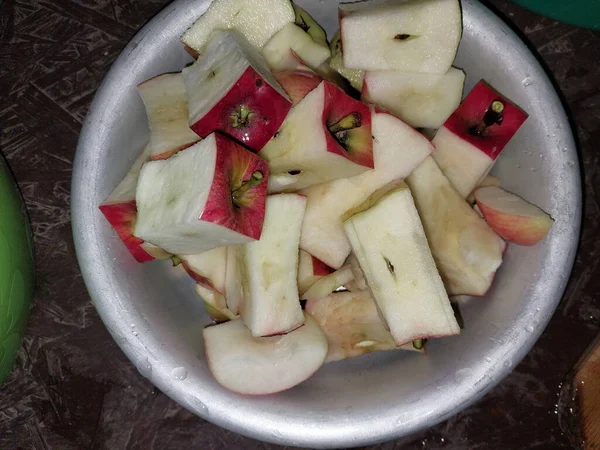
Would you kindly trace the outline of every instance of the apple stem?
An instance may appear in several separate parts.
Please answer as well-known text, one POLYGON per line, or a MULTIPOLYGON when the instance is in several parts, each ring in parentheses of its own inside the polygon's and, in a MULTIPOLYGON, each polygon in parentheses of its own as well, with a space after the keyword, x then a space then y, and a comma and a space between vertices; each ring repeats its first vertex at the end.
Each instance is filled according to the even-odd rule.
POLYGON ((181 264, 182 263, 181 259, 174 255, 170 257, 172 258, 171 259, 173 267, 175 267, 181 264))
POLYGON ((417 339, 412 342, 413 347, 418 350, 421 350, 424 346, 425 340, 423 339, 417 339))
POLYGON ((232 191, 232 197, 233 203, 236 207, 239 206, 241 200, 248 190, 262 182, 264 176, 261 171, 256 171, 252 173, 252 174, 250 179, 243 182, 240 187, 232 191))
POLYGON ((232 112, 230 116, 232 123, 233 128, 248 127, 251 119, 254 114, 246 105, 241 105, 238 109, 232 112))
POLYGON ((489 127, 493 125, 500 125, 503 120, 503 112, 505 108, 504 103, 500 100, 494 100, 490 105, 484 115, 482 119, 478 124, 473 127, 471 131, 473 135, 478 136, 482 136, 489 127))

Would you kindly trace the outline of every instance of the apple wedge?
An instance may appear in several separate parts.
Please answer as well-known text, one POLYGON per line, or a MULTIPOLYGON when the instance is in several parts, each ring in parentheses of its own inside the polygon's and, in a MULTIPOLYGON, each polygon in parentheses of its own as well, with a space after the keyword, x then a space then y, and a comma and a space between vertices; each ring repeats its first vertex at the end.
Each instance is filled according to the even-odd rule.
POLYGON ((214 32, 218 30, 233 30, 241 35, 256 49, 260 50, 274 34, 287 24, 295 21, 295 13, 290 0, 215 0, 210 5, 208 9, 183 35, 181 39, 187 50, 195 56, 205 53, 206 47, 214 32))
POLYGON ((300 249, 299 254, 299 260, 297 280, 299 296, 301 296, 314 284, 323 277, 332 273, 333 269, 328 266, 324 263, 308 253, 300 249))
POLYGON ((361 100, 380 105, 413 127, 418 128, 440 128, 459 105, 462 97, 465 75, 462 70, 451 67, 445 74, 412 73, 395 71, 369 71, 365 73, 361 100))
POLYGON ((343 52, 340 31, 338 30, 334 36, 330 44, 331 58, 329 62, 330 67, 344 78, 349 81, 350 85, 359 92, 362 92, 365 71, 361 70, 349 69, 344 66, 343 59, 343 52))
POLYGON ((449 299, 429 248, 423 227, 408 187, 402 182, 391 184, 377 191, 365 202, 344 215, 344 226, 369 288, 384 321, 398 347, 419 339, 455 335, 460 333, 449 299))
POLYGON ((137 89, 145 106, 150 130, 150 158, 154 160, 159 159, 166 159, 175 153, 192 145, 201 139, 189 126, 187 93, 182 73, 167 73, 148 80, 138 85, 137 89))
POLYGON ((487 292, 501 263, 506 244, 481 218, 458 193, 431 157, 427 157, 406 180, 411 190, 424 227, 431 250, 449 295, 465 295, 482 296, 487 292))
POLYGON ((488 173, 502 150, 528 117, 526 113, 482 80, 471 91, 456 110, 438 131, 432 141, 436 149, 433 156, 438 165, 463 198, 467 197, 488 173))
POLYGON ((311 187, 300 192, 308 197, 307 209, 302 229, 301 248, 318 258, 333 268, 340 268, 352 250, 344 231, 341 218, 342 214, 366 200, 374 191, 394 180, 406 178, 434 149, 430 142, 415 130, 392 115, 378 108, 371 109, 375 168, 352 178, 344 178, 311 187))
POLYGON ((262 56, 234 33, 227 31, 217 31, 212 36, 206 48, 206 52, 193 64, 182 71, 189 100, 189 123, 192 130, 203 138, 216 130, 226 134, 255 151, 259 151, 275 133, 284 120, 291 107, 291 103, 285 92, 270 72, 262 56))
POLYGON ((472 205, 476 204, 475 203, 475 191, 479 188, 491 186, 500 187, 501 185, 501 178, 491 175, 487 175, 478 185, 473 192, 471 192, 467 198, 467 202, 472 205))
POLYGON ((353 280, 353 273, 350 266, 343 266, 343 267, 321 278, 317 281, 301 296, 303 300, 309 300, 326 297, 339 288, 344 286, 347 283, 353 280))
POLYGON ((198 296, 202 298, 207 313, 215 323, 219 323, 231 320, 236 319, 236 315, 231 311, 227 307, 225 298, 222 293, 201 284, 195 284, 195 290, 198 296))
POLYGON ((229 322, 205 328, 203 334, 206 355, 210 371, 218 383, 231 391, 247 395, 266 395, 286 390, 310 378, 322 365, 327 355, 327 338, 312 317, 304 313, 305 325, 290 333, 280 336, 256 338, 252 335, 241 320, 233 320, 229 322))
POLYGON ((475 192, 476 203, 487 223, 499 236, 518 245, 531 246, 541 241, 548 233, 554 221, 550 216, 538 207, 528 202, 515 194, 506 191, 498 187, 491 186, 478 188, 475 192))
POLYGON ((380 6, 368 1, 351 3, 347 6, 342 3, 340 7, 343 11, 340 15, 340 27, 343 52, 343 63, 346 68, 366 70, 395 70, 407 72, 446 73, 454 60, 462 32, 462 18, 459 0, 414 0, 380 6))
MULTIPOLYGON (((328 352, 325 362, 331 362, 355 357, 376 351, 397 349, 393 336, 383 324, 374 301, 369 292, 360 291, 358 292, 341 292, 332 294, 326 297, 307 301, 305 311, 313 317, 327 337, 328 343, 328 352)), ((411 343, 399 347, 405 350, 422 351, 422 346, 417 342, 418 348, 411 343)))
POLYGON ((300 232, 306 205, 306 197, 296 194, 280 194, 266 197, 266 212, 261 239, 244 246, 243 263, 242 267, 243 305, 241 315, 245 324, 254 336, 269 336, 287 333, 302 325, 303 317, 298 295, 297 280, 300 232))
POLYGON ((234 314, 238 315, 241 311, 243 301, 242 268, 243 246, 239 245, 231 245, 226 247, 226 260, 225 283, 225 298, 227 308, 234 314))
POLYGON ((118 184, 109 196, 99 205, 99 209, 117 233, 132 255, 139 262, 148 262, 154 260, 155 256, 149 253, 148 249, 144 248, 144 240, 134 235, 133 232, 137 216, 136 197, 136 187, 142 165, 149 160, 150 154, 150 146, 148 145, 133 163, 123 180, 118 184))
POLYGON ((265 209, 268 173, 268 166, 266 162, 227 137, 213 133, 205 139, 165 160, 147 162, 142 168, 136 191, 138 213, 134 235, 174 254, 198 254, 214 248, 235 244, 247 243, 260 238, 265 209))
POLYGON ((353 280, 358 290, 367 290, 368 288, 364 274, 361 268, 358 260, 352 252, 347 258, 346 262, 350 267, 352 271, 353 275, 353 280))
POLYGON ((288 173, 297 176, 293 183, 286 189, 296 190, 334 179, 357 175, 373 167, 373 148, 371 134, 371 116, 368 106, 350 97, 334 84, 323 80, 319 85, 311 91, 297 104, 291 110, 278 131, 261 151, 260 156, 267 160, 272 174, 288 173))
POLYGON ((285 70, 272 73, 273 75, 288 95, 294 106, 300 102, 306 95, 318 86, 323 80, 322 78, 310 70, 301 68, 294 70, 285 70))
POLYGON ((191 278, 197 283, 207 288, 225 295, 225 283, 227 256, 227 247, 219 247, 199 254, 191 255, 176 255, 182 266, 191 278))

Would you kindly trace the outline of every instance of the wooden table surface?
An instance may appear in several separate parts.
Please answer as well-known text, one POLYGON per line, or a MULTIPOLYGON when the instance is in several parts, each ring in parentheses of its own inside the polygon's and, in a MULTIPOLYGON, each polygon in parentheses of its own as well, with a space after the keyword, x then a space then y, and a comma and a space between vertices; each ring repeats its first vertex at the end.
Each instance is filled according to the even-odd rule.
MULTIPOLYGON (((169 0, 0 0, 0 148, 13 170, 25 198, 31 218, 37 251, 38 285, 29 325, 14 371, 0 391, 0 449, 153 449, 160 450, 179 449, 254 448, 279 449, 222 429, 191 414, 153 387, 130 363, 110 337, 92 305, 79 271, 71 238, 70 215, 70 182, 73 157, 83 119, 100 81, 125 44, 146 21, 167 4, 169 0)), ((599 329, 600 247, 598 228, 600 217, 600 33, 554 22, 501 0, 490 0, 489 5, 516 28, 538 52, 562 92, 578 138, 585 183, 584 226, 575 268, 561 305, 538 343, 509 377, 475 405, 426 432, 403 440, 367 447, 371 449, 534 449, 549 450, 570 448, 557 423, 555 407, 561 381, 599 329)))

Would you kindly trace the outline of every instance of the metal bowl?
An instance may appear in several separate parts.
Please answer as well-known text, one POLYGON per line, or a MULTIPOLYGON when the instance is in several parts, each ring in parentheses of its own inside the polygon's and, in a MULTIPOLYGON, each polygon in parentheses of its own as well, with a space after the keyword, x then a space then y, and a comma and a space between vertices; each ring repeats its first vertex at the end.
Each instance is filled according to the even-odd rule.
MULTIPOLYGON (((200 330, 209 321, 188 280, 164 262, 136 264, 96 207, 118 183, 149 138, 144 109, 135 87, 137 83, 163 72, 181 70, 190 60, 177 39, 187 27, 208 8, 208 0, 179 0, 170 5, 141 30, 122 53, 102 83, 88 115, 77 150, 72 189, 74 236, 83 276, 96 306, 111 334, 139 371, 170 397, 198 415, 221 426, 258 439, 284 444, 317 447, 357 446, 397 438, 445 420, 481 397, 510 372, 537 340, 557 306, 571 270, 578 239, 581 211, 581 191, 577 152, 567 118, 551 82, 528 48, 500 19, 475 0, 463 0, 464 34, 456 64, 467 72, 466 93, 482 77, 527 110, 531 116, 501 155, 494 170, 508 190, 517 192, 549 212, 557 220, 546 240, 532 248, 509 246, 504 263, 488 296, 461 302, 466 327, 459 337, 429 341, 427 356, 405 352, 384 352, 326 365, 314 377, 289 391, 265 397, 244 397, 224 390, 209 374, 200 330)), ((336 1, 298 1, 332 34, 337 27, 336 1)))

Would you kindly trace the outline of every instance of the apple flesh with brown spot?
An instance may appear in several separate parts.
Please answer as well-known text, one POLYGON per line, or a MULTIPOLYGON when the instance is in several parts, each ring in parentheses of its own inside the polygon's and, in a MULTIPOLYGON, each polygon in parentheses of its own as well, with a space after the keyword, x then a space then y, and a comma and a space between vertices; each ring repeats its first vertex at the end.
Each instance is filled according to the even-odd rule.
POLYGON ((467 197, 488 173, 501 152, 528 117, 526 113, 482 80, 471 91, 456 110, 437 132, 432 142, 437 150, 432 154, 438 165, 463 198, 467 197))
POLYGON ((227 245, 246 243, 260 238, 265 209, 268 173, 268 166, 266 162, 231 139, 218 134, 211 134, 205 139, 165 160, 147 162, 141 171, 136 194, 138 213, 134 234, 174 254, 196 254, 227 245))
POLYGON ((541 241, 548 233, 553 223, 553 219, 546 213, 538 207, 517 196, 498 187, 490 186, 479 188, 475 192, 476 204, 490 227, 500 236, 510 242, 526 246, 534 245, 541 241))
POLYGON ((218 30, 211 39, 204 54, 193 64, 182 71, 189 99, 189 121, 191 129, 203 138, 216 130, 228 135, 255 151, 260 151, 279 128, 291 107, 291 103, 285 92, 270 72, 262 56, 241 39, 230 32, 218 30))

